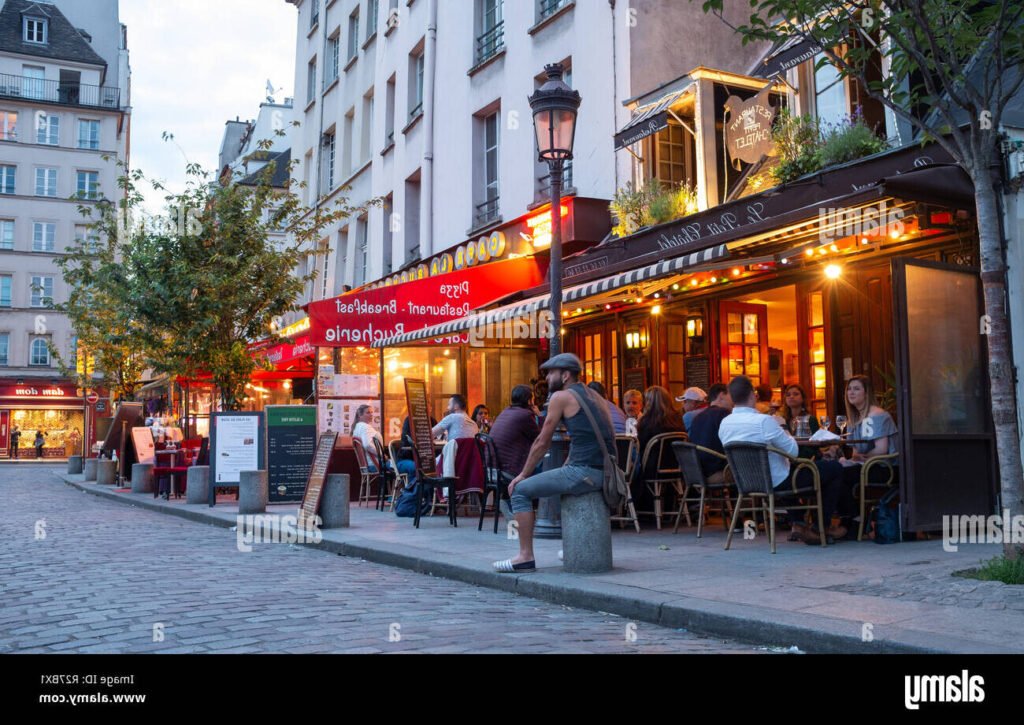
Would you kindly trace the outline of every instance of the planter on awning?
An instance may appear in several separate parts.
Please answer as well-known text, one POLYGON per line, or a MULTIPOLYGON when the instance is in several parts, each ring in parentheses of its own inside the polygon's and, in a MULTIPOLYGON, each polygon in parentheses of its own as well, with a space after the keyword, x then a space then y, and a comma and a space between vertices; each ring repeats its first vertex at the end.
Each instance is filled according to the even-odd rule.
MULTIPOLYGON (((575 302, 594 296, 631 286, 650 280, 664 277, 720 260, 728 257, 728 249, 724 244, 660 262, 564 290, 562 296, 563 304, 575 302)), ((374 348, 390 347, 433 338, 443 338, 474 328, 482 328, 527 315, 549 307, 550 297, 546 294, 535 296, 526 300, 487 311, 480 312, 441 324, 432 326, 410 333, 392 336, 374 344, 374 348)))

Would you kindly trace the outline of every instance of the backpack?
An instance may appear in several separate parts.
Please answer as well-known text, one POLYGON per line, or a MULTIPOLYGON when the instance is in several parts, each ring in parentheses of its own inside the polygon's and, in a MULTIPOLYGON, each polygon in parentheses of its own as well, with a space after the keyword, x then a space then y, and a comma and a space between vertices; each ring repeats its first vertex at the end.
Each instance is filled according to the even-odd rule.
MULTIPOLYGON (((397 501, 394 506, 394 512, 397 517, 408 518, 415 518, 417 497, 418 496, 419 482, 414 485, 404 490, 399 496, 397 501)), ((423 503, 423 511, 421 511, 421 515, 429 511, 430 505, 430 501, 425 499, 423 503)))
POLYGON ((871 516, 871 523, 875 531, 874 542, 878 544, 900 543, 901 539, 901 525, 898 506, 891 505, 898 495, 900 489, 895 488, 885 493, 879 501, 871 516))

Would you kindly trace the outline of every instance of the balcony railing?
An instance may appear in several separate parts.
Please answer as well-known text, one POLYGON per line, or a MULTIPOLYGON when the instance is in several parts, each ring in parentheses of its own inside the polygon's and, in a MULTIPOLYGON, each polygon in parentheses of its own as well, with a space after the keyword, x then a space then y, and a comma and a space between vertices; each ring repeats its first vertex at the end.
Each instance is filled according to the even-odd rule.
POLYGON ((568 0, 540 0, 540 21, 552 15, 563 7, 568 4, 568 0))
POLYGON ((500 21, 486 31, 477 38, 476 55, 476 61, 478 64, 487 60, 495 55, 504 48, 504 21, 500 21))
POLYGON ((495 197, 475 206, 475 211, 474 226, 479 227, 498 218, 500 203, 500 197, 496 196, 495 197))
POLYGON ((40 101, 65 105, 118 109, 120 105, 120 88, 63 82, 56 80, 47 80, 8 74, 0 74, 0 97, 40 101))

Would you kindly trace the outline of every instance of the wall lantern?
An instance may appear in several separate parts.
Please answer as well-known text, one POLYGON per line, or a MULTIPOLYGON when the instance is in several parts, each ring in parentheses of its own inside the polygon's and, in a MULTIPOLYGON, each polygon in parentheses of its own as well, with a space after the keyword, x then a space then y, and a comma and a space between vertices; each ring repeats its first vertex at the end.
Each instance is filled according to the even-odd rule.
POLYGON ((687 333, 687 337, 692 338, 702 338, 704 335, 704 322, 702 317, 689 317, 686 324, 687 333))
POLYGON ((648 336, 646 327, 641 327, 632 329, 627 331, 625 336, 626 346, 628 350, 640 350, 648 348, 648 336))

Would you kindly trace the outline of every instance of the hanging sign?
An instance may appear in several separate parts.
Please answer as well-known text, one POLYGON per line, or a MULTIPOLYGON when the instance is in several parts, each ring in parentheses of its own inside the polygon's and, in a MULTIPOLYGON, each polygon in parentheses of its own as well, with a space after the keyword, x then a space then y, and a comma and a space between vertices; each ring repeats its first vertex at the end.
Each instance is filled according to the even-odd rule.
POLYGON ((726 144, 733 162, 755 163, 772 152, 772 125, 777 109, 769 104, 770 88, 767 88, 745 102, 736 96, 731 96, 726 100, 725 107, 727 118, 725 125, 726 144))

